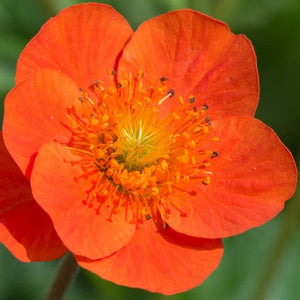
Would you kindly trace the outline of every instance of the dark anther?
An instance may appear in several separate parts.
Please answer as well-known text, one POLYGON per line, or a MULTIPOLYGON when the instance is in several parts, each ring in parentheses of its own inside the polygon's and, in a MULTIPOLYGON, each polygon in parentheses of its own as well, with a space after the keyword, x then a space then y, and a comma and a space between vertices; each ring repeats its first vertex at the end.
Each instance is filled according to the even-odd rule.
POLYGON ((161 83, 162 82, 167 81, 169 79, 167 77, 163 76, 160 78, 161 83))
POLYGON ((116 71, 115 70, 111 70, 111 75, 114 76, 116 75, 116 71))
POLYGON ((78 89, 80 90, 78 91, 83 92, 83 89, 81 88, 78 89))
POLYGON ((122 88, 122 84, 120 83, 118 83, 118 88, 122 88))
POLYGON ((146 214, 145 217, 146 220, 150 220, 151 219, 151 215, 150 214, 146 214))
POLYGON ((167 94, 171 94, 170 95, 172 98, 175 94, 175 91, 172 89, 170 90, 169 90, 167 94))
POLYGON ((104 172, 108 169, 105 167, 105 163, 103 161, 99 161, 99 163, 94 163, 98 170, 98 171, 103 172, 104 172))
POLYGON ((195 100, 195 97, 191 97, 190 96, 189 101, 191 104, 195 102, 196 98, 195 100))
POLYGON ((97 158, 96 160, 98 163, 104 165, 102 164, 106 164, 106 159, 104 158, 97 158))
POLYGON ((205 120, 208 125, 211 125, 211 122, 209 117, 207 115, 205 119, 205 120))
POLYGON ((94 118, 95 116, 94 112, 93 114, 92 112, 90 115, 91 118, 94 118))
POLYGON ((204 111, 208 110, 208 105, 206 104, 204 104, 202 108, 202 110, 206 110, 204 111))
POLYGON ((104 143, 105 140, 104 133, 100 133, 98 136, 98 142, 100 143, 104 143))
POLYGON ((108 155, 113 154, 111 153, 115 152, 115 149, 111 147, 109 147, 109 149, 108 147, 106 151, 108 155))
POLYGON ((114 142, 118 140, 118 136, 117 135, 114 135, 113 137, 112 135, 113 141, 114 142))
POLYGON ((82 97, 78 97, 78 98, 80 102, 84 102, 83 98, 82 97))
POLYGON ((163 229, 168 229, 169 225, 165 222, 163 224, 163 229))
POLYGON ((202 181, 202 184, 207 185, 209 184, 205 181, 202 181))
POLYGON ((211 156, 211 158, 218 157, 218 153, 214 151, 211 156))
POLYGON ((97 88, 99 85, 99 84, 98 80, 96 80, 95 79, 94 84, 97 88))
POLYGON ((194 113, 195 112, 197 111, 197 107, 195 106, 193 106, 194 113))

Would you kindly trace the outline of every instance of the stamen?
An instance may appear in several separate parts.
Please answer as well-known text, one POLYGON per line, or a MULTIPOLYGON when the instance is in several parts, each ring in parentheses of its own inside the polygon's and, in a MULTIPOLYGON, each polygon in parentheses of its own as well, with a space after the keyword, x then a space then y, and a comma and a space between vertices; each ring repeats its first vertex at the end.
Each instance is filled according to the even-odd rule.
MULTIPOLYGON (((72 126, 65 125, 70 131, 72 136, 69 142, 64 148, 81 157, 70 164, 82 167, 82 175, 74 178, 77 182, 81 180, 89 180, 91 185, 86 191, 86 199, 82 200, 85 205, 95 210, 95 214, 100 214, 104 204, 110 211, 108 221, 113 222, 115 214, 124 208, 127 221, 137 225, 152 218, 155 220, 162 219, 164 228, 168 226, 166 222, 173 207, 182 217, 186 216, 183 209, 186 204, 183 199, 180 206, 172 200, 171 194, 176 190, 182 193, 194 193, 186 188, 181 188, 180 185, 189 186, 185 183, 201 183, 205 185, 210 184, 213 174, 210 170, 211 166, 211 160, 219 156, 217 152, 206 149, 202 142, 204 136, 211 131, 211 122, 206 113, 208 106, 204 104, 201 109, 195 105, 196 98, 192 94, 186 99, 179 95, 176 100, 177 106, 166 116, 162 118, 159 114, 159 106, 169 98, 175 96, 174 90, 167 87, 165 75, 160 78, 159 86, 145 89, 143 85, 144 72, 139 71, 137 76, 123 74, 124 78, 116 84, 116 73, 113 69, 107 73, 111 76, 112 87, 107 88, 102 81, 95 79, 88 92, 81 89, 80 103, 80 109, 74 107, 67 109, 67 116, 72 126)), ((211 139, 217 142, 218 136, 211 139)))
POLYGON ((208 105, 204 104, 202 108, 200 109, 205 111, 208 110, 208 105))
POLYGON ((211 156, 211 158, 217 157, 218 155, 218 153, 214 151, 211 156))
POLYGON ((191 102, 191 104, 195 102, 195 98, 192 94, 190 97, 189 95, 189 99, 188 97, 190 104, 191 102))
POLYGON ((115 70, 113 70, 113 69, 109 71, 109 75, 115 76, 117 74, 115 70))
POLYGON ((167 81, 169 79, 167 77, 163 76, 160 78, 161 83, 162 82, 167 81))
POLYGON ((158 105, 160 105, 166 100, 171 97, 173 97, 175 93, 173 89, 172 89, 168 91, 167 95, 158 102, 158 105))

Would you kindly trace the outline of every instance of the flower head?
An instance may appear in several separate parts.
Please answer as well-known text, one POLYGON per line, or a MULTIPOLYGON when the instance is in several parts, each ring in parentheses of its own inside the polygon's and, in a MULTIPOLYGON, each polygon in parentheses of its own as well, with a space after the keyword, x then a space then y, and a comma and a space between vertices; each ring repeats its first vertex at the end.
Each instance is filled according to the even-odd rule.
POLYGON ((15 86, 6 98, 3 131, 4 142, 8 152, 2 143, 1 150, 5 164, 1 172, 7 175, 1 182, 5 194, 1 203, 0 239, 16 257, 24 261, 47 260, 59 257, 68 250, 74 254, 79 264, 106 279, 122 284, 168 294, 184 291, 199 284, 217 267, 223 252, 221 238, 231 236, 267 222, 281 210, 285 201, 293 194, 296 182, 296 169, 291 155, 271 129, 253 117, 258 101, 259 88, 255 54, 249 41, 244 35, 234 35, 225 24, 192 10, 181 10, 168 13, 145 22, 133 33, 126 21, 113 9, 106 5, 91 3, 71 6, 46 23, 25 48, 19 59, 15 86), (21 171, 17 169, 9 155, 13 158, 21 171), (23 214, 28 214, 28 218, 22 219, 23 214))

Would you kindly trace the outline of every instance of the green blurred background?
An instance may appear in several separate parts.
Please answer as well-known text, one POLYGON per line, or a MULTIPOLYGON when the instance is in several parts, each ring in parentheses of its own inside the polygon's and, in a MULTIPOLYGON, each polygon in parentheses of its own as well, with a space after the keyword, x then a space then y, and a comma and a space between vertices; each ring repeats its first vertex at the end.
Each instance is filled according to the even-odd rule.
MULTIPOLYGON (((300 142, 299 137, 300 121, 300 0, 294 0, 126 0, 101 1, 112 5, 127 18, 134 29, 145 20, 168 11, 181 8, 193 8, 226 22, 235 33, 245 33, 251 40, 257 53, 261 87, 260 104, 256 116, 274 129, 291 151, 299 166, 300 152, 300 142)), ((65 299, 69 300, 94 299, 166 299, 245 300, 296 300, 300 299, 300 194, 299 190, 292 200, 288 202, 285 209, 278 217, 262 227, 251 230, 241 235, 224 240, 225 248, 224 258, 219 267, 202 285, 185 293, 169 297, 144 291, 118 286, 81 269, 65 299)), ((70 5, 89 1, 63 0, 0 0, 0 99, 4 99, 5 95, 14 84, 14 77, 17 58, 27 42, 34 36, 45 21, 65 7, 70 5)), ((0 244, 0 300, 25 300, 42 299, 55 275, 59 262, 37 263, 25 264, 18 261, 8 252, 4 246, 0 244)), ((3 110, 3 101, 1 101, 1 119, 3 110)))

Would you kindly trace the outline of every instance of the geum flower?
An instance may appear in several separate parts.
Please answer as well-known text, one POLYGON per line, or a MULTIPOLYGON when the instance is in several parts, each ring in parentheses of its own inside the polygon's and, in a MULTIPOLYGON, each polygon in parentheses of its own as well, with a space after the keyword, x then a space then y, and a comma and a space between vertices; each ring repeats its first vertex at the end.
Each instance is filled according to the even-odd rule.
POLYGON ((201 283, 218 265, 223 252, 221 238, 235 235, 266 222, 278 214, 294 191, 296 183, 296 169, 292 156, 272 130, 261 122, 253 118, 259 97, 259 87, 255 53, 249 40, 244 35, 233 35, 226 24, 189 9, 171 12, 145 22, 133 33, 127 22, 113 9, 106 5, 90 3, 70 7, 48 21, 24 49, 18 62, 15 86, 6 98, 3 131, 5 147, 1 145, 1 173, 0 240, 21 261, 50 260, 61 256, 67 251, 72 251, 80 265, 104 278, 120 284, 168 294, 184 291, 201 283))

